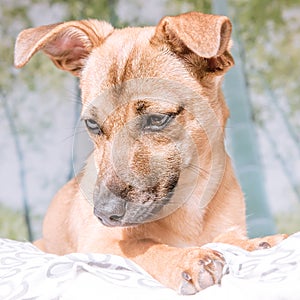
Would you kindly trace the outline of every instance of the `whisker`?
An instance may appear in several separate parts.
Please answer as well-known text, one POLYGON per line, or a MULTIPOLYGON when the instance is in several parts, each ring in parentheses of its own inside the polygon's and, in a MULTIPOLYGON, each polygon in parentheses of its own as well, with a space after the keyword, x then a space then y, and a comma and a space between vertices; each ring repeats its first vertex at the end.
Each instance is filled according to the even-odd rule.
POLYGON ((74 103, 82 105, 82 104, 81 100, 73 99, 75 98, 71 98, 67 100, 69 101, 68 102, 74 103))
POLYGON ((190 170, 195 173, 193 174, 198 174, 203 176, 205 179, 209 179, 208 178, 210 174, 206 169, 204 169, 197 165, 193 164, 190 165, 186 168, 190 170))
POLYGON ((61 140, 63 142, 68 141, 70 139, 82 134, 86 133, 86 130, 81 130, 83 131, 77 131, 68 136, 67 136, 61 140))

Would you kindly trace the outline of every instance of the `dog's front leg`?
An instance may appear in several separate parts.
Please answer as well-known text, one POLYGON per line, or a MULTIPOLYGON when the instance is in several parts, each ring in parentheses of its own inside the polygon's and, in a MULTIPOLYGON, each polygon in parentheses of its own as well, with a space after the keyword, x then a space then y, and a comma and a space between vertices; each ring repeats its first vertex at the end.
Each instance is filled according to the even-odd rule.
POLYGON ((232 230, 219 235, 214 240, 214 242, 219 242, 237 246, 244 249, 248 251, 258 250, 272 247, 276 245, 289 236, 285 234, 276 234, 274 235, 257 238, 249 239, 244 235, 239 233, 238 230, 232 230))
POLYGON ((197 247, 191 248, 178 248, 156 243, 150 240, 131 240, 120 242, 121 251, 124 256, 133 260, 164 285, 173 289, 182 294, 193 294, 209 286, 219 283, 222 276, 224 261, 220 253, 209 249, 202 249, 197 247))

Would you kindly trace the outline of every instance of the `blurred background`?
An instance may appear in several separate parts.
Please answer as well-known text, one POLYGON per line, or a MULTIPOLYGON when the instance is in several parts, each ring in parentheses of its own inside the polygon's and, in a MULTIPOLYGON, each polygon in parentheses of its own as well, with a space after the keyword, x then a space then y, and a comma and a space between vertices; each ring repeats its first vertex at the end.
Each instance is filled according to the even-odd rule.
POLYGON ((0 206, 0 237, 27 240, 40 237, 42 219, 49 204, 56 191, 74 175, 74 169, 79 167, 90 146, 83 127, 78 121, 81 107, 77 80, 69 74, 59 70, 41 53, 37 54, 23 70, 13 68, 13 49, 17 34, 24 28, 75 19, 94 18, 105 20, 117 27, 143 25, 154 25, 165 15, 173 15, 193 10, 209 13, 224 14, 230 16, 234 27, 233 38, 234 42, 233 51, 236 65, 228 74, 224 83, 225 92, 232 114, 228 125, 226 142, 247 199, 248 228, 251 236, 280 232, 292 233, 300 230, 300 64, 300 4, 298 0, 182 0, 92 0, 88 1, 68 0, 0 0, 0 206))

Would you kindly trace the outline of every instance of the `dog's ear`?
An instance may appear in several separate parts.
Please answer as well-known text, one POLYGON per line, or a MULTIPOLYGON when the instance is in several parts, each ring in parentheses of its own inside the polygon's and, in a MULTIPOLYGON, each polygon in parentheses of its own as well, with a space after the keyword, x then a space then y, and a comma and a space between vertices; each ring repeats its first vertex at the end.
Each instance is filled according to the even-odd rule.
POLYGON ((35 28, 26 29, 20 33, 17 39, 15 47, 15 66, 19 68, 23 67, 37 51, 42 50, 47 54, 58 68, 68 71, 76 76, 80 76, 80 72, 85 62, 85 60, 94 47, 99 46, 108 35, 113 31, 113 27, 109 24, 105 22, 94 20, 85 20, 81 21, 72 21, 68 22, 42 26, 35 28))
POLYGON ((162 43, 168 46, 171 51, 183 58, 190 64, 201 67, 201 71, 210 72, 208 73, 215 72, 219 73, 225 71, 234 64, 233 59, 229 52, 231 42, 230 38, 231 36, 232 26, 230 20, 225 16, 210 15, 197 12, 191 12, 172 17, 164 17, 157 26, 155 34, 152 40, 154 44, 162 43))

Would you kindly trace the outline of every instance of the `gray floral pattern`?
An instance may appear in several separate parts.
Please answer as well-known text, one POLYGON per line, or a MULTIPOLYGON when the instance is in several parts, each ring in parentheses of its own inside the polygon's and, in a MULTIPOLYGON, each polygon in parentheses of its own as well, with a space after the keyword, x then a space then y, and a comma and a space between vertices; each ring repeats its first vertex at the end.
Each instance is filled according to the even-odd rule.
MULTIPOLYGON (((89 253, 85 254, 77 253, 61 256, 44 253, 28 242, 21 242, 5 239, 0 239, 0 299, 10 300, 41 299, 84 299, 79 295, 78 290, 84 293, 93 292, 94 298, 89 295, 86 299, 121 299, 126 291, 126 299, 138 299, 133 296, 142 291, 144 299, 181 299, 185 298, 162 286, 141 268, 131 261, 118 256, 89 253), (109 289, 109 296, 104 296, 105 287, 109 289), (99 295, 94 291, 100 291, 99 295)), ((300 232, 293 235, 273 248, 249 252, 233 246, 219 243, 209 244, 205 246, 220 251, 226 259, 225 275, 222 280, 221 286, 214 286, 194 296, 189 296, 189 299, 275 299, 300 300, 299 284, 300 280, 300 232), (218 298, 219 293, 223 295, 218 298)))

